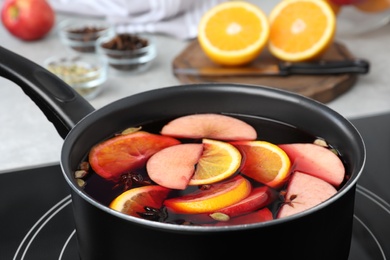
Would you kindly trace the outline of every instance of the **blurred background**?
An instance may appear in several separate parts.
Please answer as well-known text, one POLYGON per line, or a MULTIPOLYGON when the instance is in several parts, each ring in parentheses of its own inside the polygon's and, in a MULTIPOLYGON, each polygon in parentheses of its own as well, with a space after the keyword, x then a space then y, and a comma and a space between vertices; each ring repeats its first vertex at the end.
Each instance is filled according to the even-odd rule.
MULTIPOLYGON (((68 19, 81 18, 93 22, 107 22, 111 24, 123 24, 116 29, 144 32, 153 37, 156 54, 148 69, 139 73, 119 72, 109 68, 106 79, 99 94, 90 99, 92 106, 98 108, 124 97, 152 89, 183 84, 172 72, 172 63, 188 46, 196 37, 197 23, 204 12, 221 1, 127 1, 47 0, 54 11, 54 20, 52 26, 45 36, 36 40, 26 41, 14 36, 5 26, 3 21, 0 27, 0 45, 43 66, 48 58, 69 53, 69 49, 59 37, 59 24, 68 19)), ((390 55, 390 12, 388 0, 370 0, 372 9, 375 1, 382 1, 383 7, 378 10, 362 10, 349 3, 339 3, 340 7, 337 13, 337 28, 335 41, 343 44, 353 56, 366 59, 370 62, 370 72, 366 75, 360 75, 348 90, 326 103, 331 108, 348 118, 352 118, 390 112, 390 55)), ((0 171, 18 168, 58 162, 63 141, 54 128, 39 109, 22 91, 17 85, 0 77, 0 171)), ((251 0, 250 2, 258 6, 268 15, 279 0, 251 0)), ((46 13, 41 10, 30 15, 38 19, 46 13)), ((7 0, 0 0, 0 5, 4 5, 7 0)))

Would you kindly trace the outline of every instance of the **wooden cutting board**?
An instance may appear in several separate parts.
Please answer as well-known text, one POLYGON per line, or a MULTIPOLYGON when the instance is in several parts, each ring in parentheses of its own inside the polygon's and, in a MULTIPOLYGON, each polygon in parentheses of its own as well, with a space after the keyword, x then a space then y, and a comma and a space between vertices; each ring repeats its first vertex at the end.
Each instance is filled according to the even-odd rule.
MULTIPOLYGON (((279 76, 250 76, 246 77, 240 76, 219 76, 207 77, 183 75, 174 75, 179 79, 181 83, 185 84, 214 82, 223 83, 237 83, 257 85, 273 87, 294 92, 312 98, 321 102, 326 103, 336 98, 344 93, 352 87, 356 81, 358 76, 357 74, 341 74, 337 75, 301 75, 279 76)), ((202 50, 197 40, 193 40, 173 61, 172 68, 190 68, 217 67, 219 66, 209 60, 202 50)), ((322 57, 323 60, 342 60, 355 58, 344 45, 335 41, 322 57)), ((278 60, 272 56, 269 52, 264 50, 256 61, 247 66, 259 66, 269 64, 277 64, 278 60)))

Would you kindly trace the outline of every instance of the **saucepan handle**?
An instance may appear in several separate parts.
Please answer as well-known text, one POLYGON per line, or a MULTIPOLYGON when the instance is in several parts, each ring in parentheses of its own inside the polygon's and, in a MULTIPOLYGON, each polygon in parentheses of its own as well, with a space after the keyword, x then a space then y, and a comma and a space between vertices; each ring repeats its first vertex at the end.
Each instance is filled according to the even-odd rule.
POLYGON ((20 86, 26 95, 28 95, 38 106, 46 116, 54 125, 61 137, 65 138, 69 131, 83 118, 95 110, 93 106, 72 88, 62 80, 41 66, 15 53, 0 46, 0 76, 8 79, 20 86))

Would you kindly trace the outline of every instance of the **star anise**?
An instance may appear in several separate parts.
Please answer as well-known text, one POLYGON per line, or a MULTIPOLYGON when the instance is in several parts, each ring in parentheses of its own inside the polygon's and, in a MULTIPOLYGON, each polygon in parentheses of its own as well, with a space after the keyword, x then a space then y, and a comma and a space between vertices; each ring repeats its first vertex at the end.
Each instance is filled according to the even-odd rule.
POLYGON ((165 207, 163 207, 159 209, 147 206, 144 207, 145 212, 137 212, 138 215, 143 218, 149 220, 153 221, 164 222, 167 218, 168 215, 165 207))
POLYGON ((143 176, 139 173, 131 172, 130 172, 123 174, 120 177, 120 181, 119 179, 118 183, 113 187, 116 188, 123 185, 124 189, 124 191, 129 190, 135 184, 140 186, 144 186, 152 184, 153 183, 149 180, 144 180, 143 176))

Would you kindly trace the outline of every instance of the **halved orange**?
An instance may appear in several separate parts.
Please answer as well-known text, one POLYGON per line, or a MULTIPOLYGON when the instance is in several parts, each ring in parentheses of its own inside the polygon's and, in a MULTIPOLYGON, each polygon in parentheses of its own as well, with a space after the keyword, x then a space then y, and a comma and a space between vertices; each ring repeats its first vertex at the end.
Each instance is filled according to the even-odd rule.
POLYGON ((210 188, 204 190, 200 189, 192 193, 177 197, 165 200, 164 205, 173 212, 187 214, 193 214, 214 212, 220 209, 234 204, 246 198, 251 193, 251 185, 249 181, 240 175, 238 175, 233 178, 210 185, 210 188))
POLYGON ((167 196, 171 189, 156 185, 150 185, 148 186, 144 186, 131 189, 124 192, 118 196, 110 203, 109 207, 125 214, 137 217, 140 217, 139 213, 145 212, 144 206, 146 206, 158 209, 161 208, 162 205, 167 196))
POLYGON ((291 162, 287 154, 281 148, 274 144, 266 141, 239 141, 231 143, 237 147, 242 154, 243 158, 241 173, 257 181, 273 188, 279 188, 286 180, 289 175, 291 162))
POLYGON ((289 0, 287 1, 280 1, 271 12, 269 16, 270 29, 269 44, 269 50, 274 56, 282 60, 294 62, 312 60, 321 56, 330 46, 334 39, 336 28, 336 15, 328 3, 324 1, 314 0, 289 0))
POLYGON ((236 173, 240 166, 242 157, 238 149, 229 143, 221 141, 209 139, 203 139, 203 152, 196 166, 196 169, 192 177, 189 182, 189 185, 196 185, 209 184, 217 182, 227 178, 231 176, 236 173))
POLYGON ((268 19, 262 10, 256 5, 243 1, 229 1, 217 5, 206 12, 203 16, 198 27, 198 38, 200 45, 208 57, 216 63, 224 65, 242 65, 250 62, 258 56, 266 45, 268 39, 269 33, 268 19))

